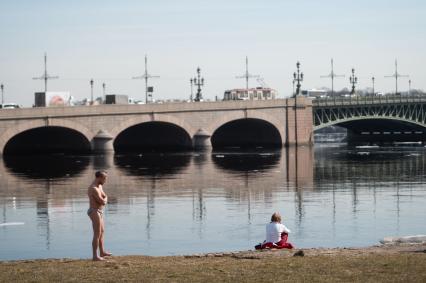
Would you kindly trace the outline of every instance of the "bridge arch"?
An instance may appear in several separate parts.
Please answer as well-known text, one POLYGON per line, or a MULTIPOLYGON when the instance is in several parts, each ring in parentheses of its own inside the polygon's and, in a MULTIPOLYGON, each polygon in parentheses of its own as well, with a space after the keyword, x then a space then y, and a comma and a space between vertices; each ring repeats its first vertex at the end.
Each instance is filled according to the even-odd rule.
POLYGON ((111 134, 114 138, 114 147, 116 151, 123 151, 125 146, 129 150, 139 150, 139 148, 153 148, 157 147, 162 148, 172 147, 184 148, 188 148, 192 147, 192 140, 191 138, 194 131, 192 127, 182 120, 174 116, 161 114, 150 114, 129 119, 123 122, 111 130, 111 134), (175 144, 166 141, 168 137, 163 135, 168 133, 175 136, 176 142, 175 144), (151 136, 143 136, 136 131, 149 132, 151 136), (136 142, 126 141, 126 139, 135 138, 140 140, 136 142))
POLYGON ((263 112, 257 110, 253 111, 246 110, 244 111, 232 112, 222 116, 221 118, 217 119, 208 126, 206 130, 210 133, 214 133, 218 128, 227 123, 236 120, 248 118, 263 120, 273 125, 279 132, 282 140, 285 141, 285 134, 284 130, 283 123, 274 117, 263 112))
POLYGON ((78 123, 69 120, 61 119, 49 119, 39 119, 31 121, 26 123, 20 124, 15 127, 9 127, 0 137, 0 146, 1 154, 3 154, 6 146, 12 139, 20 134, 24 133, 28 131, 39 129, 56 128, 60 128, 74 132, 74 134, 80 135, 84 141, 88 143, 90 150, 90 142, 94 136, 93 132, 84 126, 78 123))
MULTIPOLYGON (((212 147, 219 146, 224 143, 218 139, 219 131, 225 131, 234 136, 235 138, 237 133, 233 133, 232 128, 246 127, 250 131, 251 126, 255 129, 266 131, 269 140, 264 140, 260 143, 276 146, 282 146, 285 138, 283 123, 279 121, 275 118, 269 115, 259 111, 249 111, 245 110, 243 111, 233 112, 225 115, 208 126, 207 131, 213 135, 211 137, 212 147)), ((248 140, 244 141, 248 146, 252 143, 248 140)))
POLYGON ((343 119, 339 119, 327 122, 328 123, 323 123, 314 126, 314 131, 317 130, 327 127, 335 125, 340 125, 344 123, 348 123, 356 121, 367 120, 386 120, 397 121, 406 123, 418 126, 426 129, 426 124, 413 120, 399 117, 389 116, 364 116, 360 117, 354 116, 356 117, 350 117, 343 119))
POLYGON ((163 122, 173 124, 183 129, 191 136, 195 133, 194 129, 189 125, 181 119, 170 115, 160 114, 149 114, 141 116, 131 118, 121 123, 117 126, 112 129, 110 133, 114 138, 120 133, 130 127, 140 124, 148 122, 163 122))

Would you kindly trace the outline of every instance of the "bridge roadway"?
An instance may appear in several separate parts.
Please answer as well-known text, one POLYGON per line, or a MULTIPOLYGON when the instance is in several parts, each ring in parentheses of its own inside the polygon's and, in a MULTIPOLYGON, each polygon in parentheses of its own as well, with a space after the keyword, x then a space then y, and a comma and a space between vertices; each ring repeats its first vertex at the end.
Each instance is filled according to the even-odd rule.
POLYGON ((299 96, 297 99, 283 99, 259 101, 231 101, 192 103, 179 103, 136 105, 112 105, 7 109, 0 110, 0 154, 52 151, 67 152, 95 152, 136 150, 155 147, 165 148, 170 147, 193 148, 206 147, 258 145, 263 146, 272 146, 312 144, 313 129, 312 122, 312 101, 299 96))
POLYGON ((348 141, 353 142, 390 142, 394 141, 405 142, 422 142, 426 141, 426 97, 422 96, 402 96, 382 96, 368 97, 315 99, 313 102, 313 118, 314 130, 318 130, 329 126, 336 125, 344 127, 348 130, 348 141))

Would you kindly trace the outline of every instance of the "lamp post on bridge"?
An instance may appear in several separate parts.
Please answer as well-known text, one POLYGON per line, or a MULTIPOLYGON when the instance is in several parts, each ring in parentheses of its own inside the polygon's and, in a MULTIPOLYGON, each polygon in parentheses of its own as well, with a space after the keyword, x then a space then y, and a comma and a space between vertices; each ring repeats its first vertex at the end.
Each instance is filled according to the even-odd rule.
POLYGON ((410 77, 407 75, 402 75, 398 73, 398 67, 397 60, 395 60, 395 73, 393 75, 387 76, 385 76, 385 78, 388 77, 387 78, 391 77, 395 78, 395 95, 398 95, 398 78, 405 77, 410 77))
POLYGON ((197 77, 194 77, 193 80, 193 84, 197 86, 197 91, 196 96, 194 100, 194 101, 198 102, 202 101, 201 85, 202 86, 204 86, 204 78, 201 78, 200 72, 201 70, 199 66, 197 69, 197 77))
POLYGON ((338 75, 334 73, 334 68, 333 57, 331 60, 331 71, 329 75, 321 76, 321 78, 331 78, 331 97, 333 97, 333 101, 335 102, 336 98, 335 99, 334 86, 334 78, 343 77, 345 77, 345 75, 338 75))
POLYGON ((409 84, 408 95, 410 95, 411 91, 411 78, 408 82, 409 84))
POLYGON ((4 104, 4 85, 2 84, 0 85, 1 93, 1 103, 4 104))
POLYGON ((91 98, 90 105, 93 105, 93 86, 94 82, 92 78, 90 81, 91 93, 91 98))
POLYGON ((296 92, 294 95, 294 115, 295 131, 294 136, 295 134, 295 144, 297 148, 298 142, 298 132, 297 113, 297 97, 300 93, 301 83, 299 82, 303 81, 303 76, 304 76, 302 72, 300 72, 300 63, 298 60, 296 64, 297 70, 297 71, 293 73, 293 86, 296 81, 297 83, 296 88, 296 92))
POLYGON ((147 55, 145 55, 145 71, 143 75, 134 77, 131 79, 141 79, 145 80, 145 104, 152 103, 153 101, 153 87, 148 86, 148 80, 152 78, 159 78, 159 76, 154 76, 148 73, 147 62, 147 55))
POLYGON ((33 80, 44 80, 44 91, 46 94, 47 90, 47 84, 48 80, 54 79, 58 79, 60 77, 56 76, 50 76, 47 72, 47 53, 45 53, 44 56, 44 72, 42 76, 38 77, 34 77, 33 80))
POLYGON ((375 77, 374 76, 370 79, 372 79, 372 94, 374 98, 375 95, 375 77))
POLYGON ((352 85, 351 94, 352 95, 356 94, 355 93, 355 86, 358 82, 358 78, 355 75, 355 70, 356 69, 352 68, 352 74, 349 79, 350 79, 350 84, 352 85))
POLYGON ((193 90, 194 80, 192 77, 190 80, 191 93, 190 94, 190 101, 193 102, 193 90))
POLYGON ((301 83, 299 83, 303 81, 303 76, 304 78, 303 72, 300 72, 300 63, 299 61, 296 63, 297 71, 298 72, 294 72, 293 76, 294 80, 293 82, 297 81, 296 90, 295 97, 300 94, 301 83))

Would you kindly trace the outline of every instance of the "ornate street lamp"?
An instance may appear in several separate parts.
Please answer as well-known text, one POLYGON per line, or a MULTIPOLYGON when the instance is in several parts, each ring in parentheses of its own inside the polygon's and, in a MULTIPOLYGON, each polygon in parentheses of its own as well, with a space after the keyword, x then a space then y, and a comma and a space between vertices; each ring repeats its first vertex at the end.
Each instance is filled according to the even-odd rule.
POLYGON ((190 80, 191 93, 190 94, 190 100, 192 103, 193 99, 193 86, 195 82, 195 81, 192 77, 190 80))
POLYGON ((296 89, 295 97, 296 96, 300 94, 300 90, 301 86, 300 82, 303 81, 303 76, 304 76, 302 72, 300 72, 300 65, 299 60, 296 65, 297 67, 297 72, 294 72, 293 76, 294 80, 295 81, 297 82, 296 89))
POLYGON ((356 78, 355 75, 355 70, 356 69, 352 68, 352 74, 350 78, 350 82, 352 85, 351 95, 354 95, 355 93, 355 86, 358 82, 357 76, 356 78))
POLYGON ((204 78, 201 78, 200 72, 201 70, 199 66, 197 69, 197 77, 194 77, 193 80, 193 84, 197 86, 197 91, 196 96, 194 100, 194 101, 198 102, 202 100, 201 86, 204 86, 204 78))
POLYGON ((375 78, 373 75, 372 80, 372 95, 375 96, 375 78))

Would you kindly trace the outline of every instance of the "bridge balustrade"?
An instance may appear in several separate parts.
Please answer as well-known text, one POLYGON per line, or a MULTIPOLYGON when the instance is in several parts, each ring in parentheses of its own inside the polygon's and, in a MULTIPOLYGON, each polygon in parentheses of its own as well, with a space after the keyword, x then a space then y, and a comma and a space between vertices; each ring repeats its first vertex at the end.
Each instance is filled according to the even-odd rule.
POLYGON ((391 96, 365 96, 343 97, 336 97, 316 98, 312 100, 312 104, 315 108, 315 106, 323 106, 356 105, 361 105, 384 104, 388 104, 418 102, 426 102, 426 96, 422 95, 393 95, 391 96))

